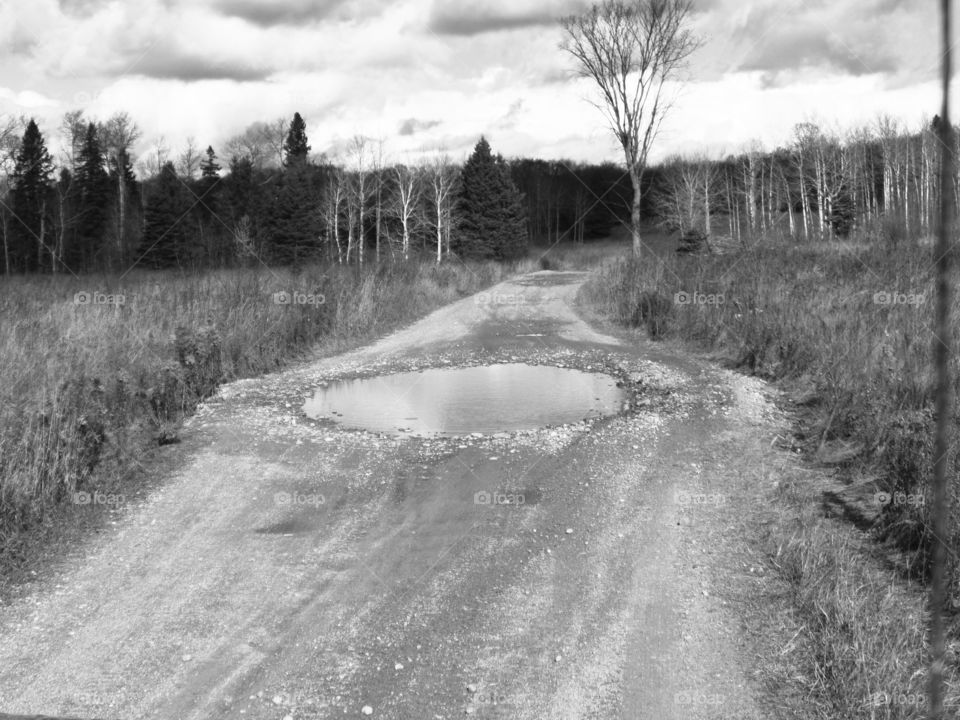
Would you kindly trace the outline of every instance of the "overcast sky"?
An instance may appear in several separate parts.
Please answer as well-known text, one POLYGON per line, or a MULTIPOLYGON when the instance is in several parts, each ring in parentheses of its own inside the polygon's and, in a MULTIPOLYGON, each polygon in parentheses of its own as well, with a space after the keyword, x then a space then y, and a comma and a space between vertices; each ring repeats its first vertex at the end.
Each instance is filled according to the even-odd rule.
MULTIPOLYGON (((597 97, 587 81, 572 79, 573 61, 558 48, 562 36, 556 17, 583 9, 588 3, 565 0, 0 0, 0 114, 34 115, 52 142, 63 111, 80 109, 97 119, 121 110, 129 112, 144 132, 140 152, 161 134, 176 153, 191 135, 202 146, 219 144, 254 121, 303 114, 314 151, 333 151, 356 133, 385 138, 387 154, 398 160, 441 147, 462 159, 482 133, 501 154, 598 161, 621 158, 600 113, 586 101, 597 97)), ((654 161, 669 154, 705 151, 717 155, 738 151, 755 139, 770 147, 787 142, 794 123, 813 120, 826 127, 849 128, 888 112, 914 127, 938 111, 939 48, 936 5, 932 0, 696 0, 691 26, 704 39, 655 148, 654 161)))

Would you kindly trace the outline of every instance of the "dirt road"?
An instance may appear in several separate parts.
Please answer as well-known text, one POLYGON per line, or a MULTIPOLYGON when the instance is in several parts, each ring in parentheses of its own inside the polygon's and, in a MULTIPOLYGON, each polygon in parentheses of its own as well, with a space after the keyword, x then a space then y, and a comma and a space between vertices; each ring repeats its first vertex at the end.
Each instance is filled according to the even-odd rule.
POLYGON ((116 521, 15 602, 0 608, 0 712, 104 718, 306 718, 365 717, 427 720, 465 716, 518 719, 554 718, 759 718, 736 616, 720 585, 740 586, 724 525, 733 491, 757 481, 765 439, 780 423, 762 385, 665 347, 609 335, 581 319, 572 303, 585 274, 540 272, 498 286, 482 296, 456 303, 371 346, 262 379, 229 384, 186 425, 182 444, 163 449, 167 479, 146 498, 120 506, 116 521), (609 369, 630 383, 638 401, 631 410, 606 419, 525 433, 456 439, 400 439, 334 428, 302 417, 302 402, 324 381, 402 370, 506 361, 556 364, 595 371, 609 369), (524 504, 476 504, 476 492, 522 492, 524 504))

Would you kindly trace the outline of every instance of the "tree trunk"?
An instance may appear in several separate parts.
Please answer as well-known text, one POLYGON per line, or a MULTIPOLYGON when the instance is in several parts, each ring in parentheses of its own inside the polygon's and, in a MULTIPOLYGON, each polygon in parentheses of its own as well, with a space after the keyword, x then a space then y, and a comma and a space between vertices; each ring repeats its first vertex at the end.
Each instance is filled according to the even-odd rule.
POLYGON ((0 211, 0 221, 2 221, 2 228, 4 248, 4 269, 5 275, 9 276, 11 273, 9 246, 9 226, 8 217, 5 212, 0 211))
POLYGON ((437 256, 436 261, 438 264, 442 261, 443 241, 443 223, 442 200, 441 194, 442 190, 438 189, 437 194, 437 205, 436 209, 437 213, 437 256))
POLYGON ((642 256, 642 241, 640 228, 641 206, 641 173, 636 170, 635 164, 630 164, 630 175, 633 191, 631 207, 631 222, 632 244, 634 258, 642 256))
POLYGON ((363 198, 361 194, 360 201, 358 231, 357 239, 358 257, 358 262, 359 266, 362 266, 364 262, 365 248, 364 223, 364 217, 363 198))
POLYGON ((905 234, 909 235, 910 231, 910 202, 909 183, 911 162, 910 151, 910 141, 907 137, 904 141, 905 149, 905 156, 903 184, 904 223, 905 234))
POLYGON ((346 255, 347 264, 350 263, 354 245, 354 238, 355 212, 351 203, 348 197, 348 235, 346 255))
POLYGON ((710 170, 709 166, 705 164, 704 183, 704 205, 705 219, 704 223, 705 227, 705 233, 708 239, 711 234, 711 218, 710 199, 709 188, 710 170))
POLYGON ((781 168, 781 178, 784 188, 786 194, 789 223, 789 231, 792 239, 796 239, 796 227, 792 199, 790 193, 790 188, 782 167, 781 168))
POLYGON ((117 163, 118 183, 118 196, 119 210, 118 214, 119 222, 117 240, 117 255, 119 263, 122 265, 124 257, 124 249, 125 219, 125 203, 126 205, 124 174, 122 166, 122 157, 118 155, 117 163))
POLYGON ((810 212, 809 203, 809 198, 806 186, 803 161, 802 154, 804 150, 800 149, 799 173, 799 177, 804 231, 804 239, 809 241, 809 216, 810 212))
POLYGON ((46 204, 45 201, 41 204, 40 220, 40 224, 37 249, 37 272, 43 272, 43 255, 46 248, 44 243, 45 235, 46 204))
POLYGON ((375 250, 376 261, 379 265, 380 259, 381 231, 382 199, 382 182, 378 176, 377 181, 376 213, 375 218, 376 230, 376 252, 375 250))

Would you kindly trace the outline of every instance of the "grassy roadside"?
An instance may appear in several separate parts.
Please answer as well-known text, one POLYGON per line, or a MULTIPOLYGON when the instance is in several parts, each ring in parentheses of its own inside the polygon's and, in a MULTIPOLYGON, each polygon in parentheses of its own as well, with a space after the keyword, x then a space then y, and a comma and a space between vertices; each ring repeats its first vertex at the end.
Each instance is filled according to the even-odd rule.
POLYGON ((511 263, 418 263, 383 265, 358 274, 355 268, 314 266, 291 269, 264 268, 225 270, 195 275, 172 273, 135 273, 122 277, 13 277, 0 280, 0 458, 0 589, 29 559, 38 534, 78 503, 96 503, 122 492, 143 455, 159 445, 176 441, 177 427, 222 382, 272 371, 297 358, 338 353, 414 320, 439 307, 491 285, 515 273, 537 268, 533 259, 511 263))
MULTIPOLYGON (((796 435, 792 444, 810 463, 835 468, 830 487, 811 483, 808 475, 783 470, 745 502, 750 511, 737 518, 753 547, 761 549, 770 570, 770 597, 751 608, 752 622, 785 639, 758 663, 781 716, 801 718, 920 718, 925 714, 925 584, 929 543, 927 491, 931 474, 932 389, 930 371, 932 288, 929 249, 867 242, 794 247, 770 243, 731 255, 625 259, 607 264, 583 289, 580 300, 593 311, 622 325, 642 328, 652 338, 673 338, 722 358, 729 364, 778 382, 795 401, 796 435), (849 491, 859 528, 835 516, 825 498, 838 489, 849 491)), ((954 615, 951 632, 949 708, 960 708, 960 623, 954 615)), ((953 600, 960 601, 956 555, 953 556, 953 600)), ((960 534, 950 542, 960 552, 960 534)), ((953 375, 960 376, 955 357, 953 375)))

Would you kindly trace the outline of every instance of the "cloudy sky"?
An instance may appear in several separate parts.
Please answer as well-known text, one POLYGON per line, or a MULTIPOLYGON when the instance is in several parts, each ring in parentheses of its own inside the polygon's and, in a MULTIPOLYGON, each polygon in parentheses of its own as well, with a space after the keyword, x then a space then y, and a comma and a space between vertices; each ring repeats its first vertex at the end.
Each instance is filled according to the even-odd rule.
MULTIPOLYGON (((597 97, 588 82, 572 77, 573 61, 558 48, 562 37, 556 18, 585 8, 579 0, 0 0, 0 114, 35 116, 53 145, 61 115, 77 108, 96 119, 126 110, 144 131, 141 153, 161 134, 176 153, 192 135, 198 144, 217 146, 255 121, 303 114, 314 151, 334 151, 357 133, 383 138, 387 153, 398 160, 441 147, 460 159, 483 133, 502 154, 585 160, 620 159, 602 115, 587 101, 597 97)), ((695 0, 691 26, 703 39, 657 143, 654 160, 673 153, 706 152, 715 155, 738 151, 757 139, 769 147, 787 142, 794 123, 807 120, 842 130, 868 122, 887 112, 913 127, 937 111, 939 56, 936 5, 932 0, 695 0)))

